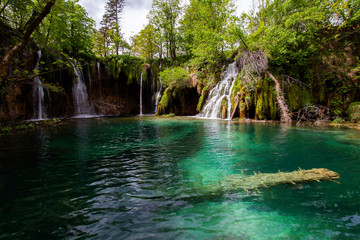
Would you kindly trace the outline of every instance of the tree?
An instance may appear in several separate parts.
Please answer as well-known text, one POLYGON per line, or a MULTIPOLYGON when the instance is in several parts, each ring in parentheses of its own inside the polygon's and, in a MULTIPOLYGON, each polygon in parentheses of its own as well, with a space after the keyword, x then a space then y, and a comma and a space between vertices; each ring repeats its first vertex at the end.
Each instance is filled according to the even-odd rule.
POLYGON ((181 6, 182 0, 154 0, 153 4, 148 17, 150 20, 150 24, 152 24, 157 32, 158 30, 160 34, 160 43, 158 44, 160 47, 159 52, 160 58, 162 54, 162 41, 164 41, 166 45, 165 45, 168 57, 169 55, 174 61, 176 58, 177 43, 178 31, 178 21, 180 17, 181 13, 181 6))
POLYGON ((106 30, 109 35, 105 37, 109 37, 111 39, 113 44, 114 44, 115 48, 116 55, 119 55, 119 51, 121 46, 122 41, 123 41, 120 29, 120 15, 124 7, 125 0, 110 0, 106 3, 105 10, 105 14, 103 15, 103 19, 101 23, 102 27, 103 25, 103 30, 106 30))
POLYGON ((132 39, 133 43, 133 47, 132 48, 134 52, 138 53, 141 57, 146 58, 153 59, 156 51, 158 47, 156 41, 156 35, 155 28, 150 24, 148 24, 145 28, 140 31, 139 34, 135 35, 132 39))
POLYGON ((72 57, 78 58, 87 55, 87 56, 92 55, 93 45, 93 38, 95 30, 94 26, 95 22, 90 18, 89 18, 85 9, 77 3, 77 0, 57 0, 57 3, 52 10, 48 17, 44 20, 35 36, 36 42, 43 48, 47 48, 57 52, 64 53, 72 57))
POLYGON ((234 44, 240 40, 239 36, 236 38, 229 36, 234 33, 236 28, 237 19, 234 15, 235 7, 232 0, 191 0, 190 5, 186 8, 183 20, 181 22, 181 32, 185 42, 185 49, 194 56, 193 61, 194 65, 200 65, 206 63, 210 64, 215 63, 225 56, 225 52, 234 48, 234 44))
POLYGON ((160 76, 162 80, 162 82, 165 88, 170 87, 180 87, 180 88, 186 85, 188 80, 190 80, 189 74, 187 73, 186 69, 185 69, 181 67, 176 67, 172 68, 167 68, 160 72, 160 76))
POLYGON ((32 15, 25 26, 25 30, 23 35, 20 41, 8 50, 2 59, 0 65, 0 81, 3 86, 5 80, 7 80, 9 73, 9 67, 11 62, 17 53, 21 51, 28 44, 33 33, 39 26, 44 19, 50 12, 56 1, 57 0, 49 0, 43 8, 41 12, 34 11, 32 15))

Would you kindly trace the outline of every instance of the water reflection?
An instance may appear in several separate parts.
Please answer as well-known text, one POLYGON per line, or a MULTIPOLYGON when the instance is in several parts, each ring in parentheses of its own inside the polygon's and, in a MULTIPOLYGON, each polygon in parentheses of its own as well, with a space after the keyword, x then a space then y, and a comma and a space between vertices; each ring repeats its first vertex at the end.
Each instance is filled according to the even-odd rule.
POLYGON ((271 124, 233 124, 227 121, 175 120, 144 118, 74 119, 72 123, 55 129, 41 129, 5 138, 0 136, 0 170, 0 238, 54 238, 77 239, 82 238, 111 239, 305 239, 360 238, 359 217, 360 178, 358 174, 360 167, 357 163, 359 154, 358 141, 352 135, 356 133, 334 129, 313 129, 271 124), (202 187, 220 182, 227 175, 244 173, 248 176, 255 171, 270 172, 295 170, 299 167, 305 168, 324 167, 340 172, 342 184, 324 183, 294 189, 281 186, 250 195, 241 191, 210 196, 203 194, 202 187))

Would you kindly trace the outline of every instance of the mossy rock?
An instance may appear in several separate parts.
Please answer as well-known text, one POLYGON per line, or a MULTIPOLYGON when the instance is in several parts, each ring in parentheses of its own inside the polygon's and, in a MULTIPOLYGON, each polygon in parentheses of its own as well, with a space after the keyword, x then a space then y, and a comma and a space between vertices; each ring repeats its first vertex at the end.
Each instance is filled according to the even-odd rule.
POLYGON ((350 122, 360 123, 360 102, 355 102, 351 104, 348 109, 347 112, 349 119, 350 122))

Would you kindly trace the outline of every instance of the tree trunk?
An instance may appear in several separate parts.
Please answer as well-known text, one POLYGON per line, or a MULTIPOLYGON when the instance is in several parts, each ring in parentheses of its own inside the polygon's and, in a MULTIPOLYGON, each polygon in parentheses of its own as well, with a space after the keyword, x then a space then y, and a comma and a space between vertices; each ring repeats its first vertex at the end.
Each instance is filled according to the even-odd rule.
POLYGON ((280 111, 280 121, 283 122, 289 123, 291 122, 291 118, 289 113, 289 109, 286 103, 279 83, 275 77, 269 72, 266 73, 272 78, 275 83, 275 88, 277 96, 277 101, 280 111))
POLYGON ((232 114, 230 120, 233 120, 237 110, 240 104, 240 99, 238 96, 236 103, 236 105, 235 106, 232 114))
POLYGON ((42 12, 38 13, 34 12, 27 25, 24 35, 21 40, 6 53, 1 61, 0 66, 0 82, 1 84, 8 79, 9 71, 10 64, 13 59, 17 53, 21 51, 29 42, 32 34, 41 23, 45 17, 49 14, 56 1, 57 0, 49 0, 48 2, 42 11, 42 12))

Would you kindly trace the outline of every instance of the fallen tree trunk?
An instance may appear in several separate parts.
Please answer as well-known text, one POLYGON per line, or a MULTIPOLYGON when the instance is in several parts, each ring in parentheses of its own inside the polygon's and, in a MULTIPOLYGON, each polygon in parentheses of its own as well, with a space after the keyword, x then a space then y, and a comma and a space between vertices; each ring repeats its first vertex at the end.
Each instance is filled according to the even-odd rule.
POLYGON ((223 181, 218 182, 214 182, 200 186, 194 186, 192 189, 192 193, 190 196, 194 193, 201 196, 208 195, 220 195, 224 193, 229 193, 242 190, 247 192, 254 191, 261 189, 273 187, 279 185, 295 185, 303 183, 319 182, 328 181, 333 181, 338 183, 336 180, 340 178, 339 174, 333 171, 323 168, 313 169, 307 170, 299 169, 298 171, 288 172, 268 173, 255 173, 251 176, 245 176, 240 174, 232 175, 227 176, 223 181))
POLYGON ((306 170, 301 169, 297 171, 289 172, 280 172, 273 174, 269 173, 265 174, 261 173, 256 173, 252 176, 245 177, 241 175, 232 175, 228 176, 222 184, 223 189, 227 191, 232 191, 240 189, 249 190, 255 189, 266 188, 284 184, 291 184, 295 185, 300 183, 304 183, 328 181, 334 181, 340 178, 339 174, 333 171, 323 168, 318 169, 314 169, 306 170))
POLYGON ((235 115, 240 103, 240 100, 238 96, 236 103, 235 108, 234 106, 233 112, 231 116, 230 120, 233 120, 235 115))
POLYGON ((268 71, 267 74, 272 78, 275 83, 275 88, 277 96, 277 102, 279 107, 280 113, 280 121, 282 122, 289 123, 291 122, 291 118, 289 113, 289 109, 287 105, 284 97, 279 83, 275 77, 268 71))

